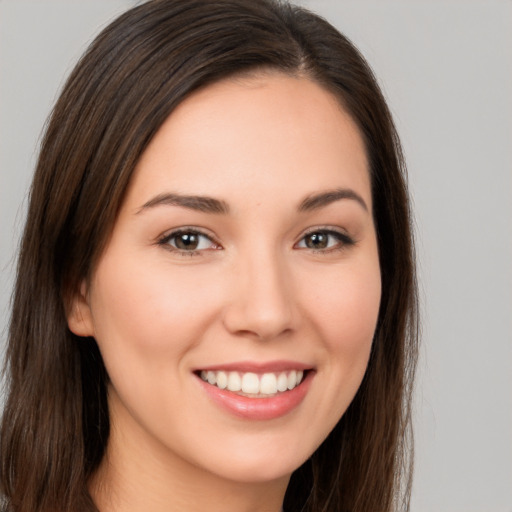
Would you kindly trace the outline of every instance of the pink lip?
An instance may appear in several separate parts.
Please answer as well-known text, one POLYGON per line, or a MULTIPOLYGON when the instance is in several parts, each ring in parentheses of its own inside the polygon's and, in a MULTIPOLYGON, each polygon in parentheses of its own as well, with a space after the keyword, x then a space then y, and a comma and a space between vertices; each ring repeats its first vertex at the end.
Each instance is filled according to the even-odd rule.
POLYGON ((296 370, 308 370, 312 368, 311 365, 307 365, 299 362, 294 361, 278 360, 280 361, 260 362, 244 362, 244 361, 197 368, 197 371, 228 371, 251 372, 259 374, 266 373, 287 371, 296 370))
MULTIPOLYGON (((291 390, 266 398, 251 398, 239 395, 226 389, 222 390, 216 386, 208 383, 197 377, 198 381, 204 390, 214 402, 229 412, 241 418, 249 420, 269 420, 281 417, 298 407, 305 397, 309 389, 311 383, 314 377, 315 371, 308 371, 305 375, 304 379, 298 386, 291 390)), ((237 364, 236 369, 240 370, 241 367, 237 364)), ((226 365, 221 368, 226 369, 226 365)))

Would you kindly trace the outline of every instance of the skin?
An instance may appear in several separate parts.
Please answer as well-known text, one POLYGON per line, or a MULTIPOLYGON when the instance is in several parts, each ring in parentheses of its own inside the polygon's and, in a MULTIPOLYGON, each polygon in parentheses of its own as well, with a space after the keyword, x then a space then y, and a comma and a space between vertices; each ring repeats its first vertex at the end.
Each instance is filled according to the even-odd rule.
POLYGON ((141 158, 109 242, 89 282, 83 284, 69 315, 69 327, 78 335, 96 337, 111 380, 109 399, 112 429, 106 456, 90 486, 100 509, 114 511, 279 511, 291 473, 314 452, 343 414, 356 393, 366 369, 379 308, 381 284, 367 161, 363 143, 355 124, 332 94, 307 78, 267 73, 219 82, 192 95, 180 105, 164 123, 141 158), (297 361, 313 369, 310 385, 303 402, 282 417, 260 421, 237 417, 214 403, 193 371, 205 367, 242 361, 265 362, 277 360, 297 361), (230 211, 226 213, 211 213, 180 205, 159 203, 153 199, 167 193, 216 198, 230 211), (204 232, 198 251, 178 251, 167 235, 183 226, 204 232), (339 189, 349 190, 353 196, 326 200, 306 210, 298 208, 308 197, 339 189), (326 248, 308 248, 310 230, 328 236, 326 248), (350 243, 325 230, 336 231, 354 240, 350 243))

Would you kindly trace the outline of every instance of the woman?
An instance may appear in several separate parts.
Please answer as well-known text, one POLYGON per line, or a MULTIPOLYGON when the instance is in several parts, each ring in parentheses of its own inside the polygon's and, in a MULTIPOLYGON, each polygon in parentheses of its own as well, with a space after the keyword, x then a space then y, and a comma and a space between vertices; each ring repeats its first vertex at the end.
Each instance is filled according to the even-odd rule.
POLYGON ((53 111, 41 149, 20 256, 7 355, 9 391, 3 417, 1 441, 1 479, 6 511, 94 510, 234 510, 385 511, 408 506, 411 458, 406 454, 410 397, 416 350, 416 300, 409 209, 399 142, 389 113, 371 71, 355 48, 327 22, 300 8, 267 0, 152 0, 129 11, 100 33, 71 75, 53 111))

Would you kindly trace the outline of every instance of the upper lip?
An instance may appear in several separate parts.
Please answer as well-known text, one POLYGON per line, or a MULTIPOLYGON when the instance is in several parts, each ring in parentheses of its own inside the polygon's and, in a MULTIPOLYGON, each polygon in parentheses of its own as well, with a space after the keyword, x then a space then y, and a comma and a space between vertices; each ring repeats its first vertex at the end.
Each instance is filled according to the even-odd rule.
POLYGON ((276 360, 265 362, 243 361, 210 365, 198 368, 196 371, 231 371, 261 373, 266 373, 287 371, 296 370, 307 370, 312 369, 312 366, 298 361, 282 360, 276 360))

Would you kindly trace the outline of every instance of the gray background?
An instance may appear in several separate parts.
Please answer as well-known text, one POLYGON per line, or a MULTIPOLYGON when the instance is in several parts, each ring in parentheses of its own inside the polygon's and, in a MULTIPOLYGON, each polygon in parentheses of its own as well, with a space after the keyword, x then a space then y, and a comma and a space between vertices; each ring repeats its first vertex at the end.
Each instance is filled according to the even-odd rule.
MULTIPOLYGON (((357 44, 376 72, 394 114, 405 147, 416 214, 424 332, 416 400, 416 470, 412 512, 512 512, 512 58, 512 4, 509 0, 482 1, 302 0, 304 4, 324 15, 357 44)), ((67 74, 93 35, 118 13, 136 2, 125 0, 0 0, 0 327, 4 344, 15 251, 24 216, 27 190, 44 121, 67 74)))

